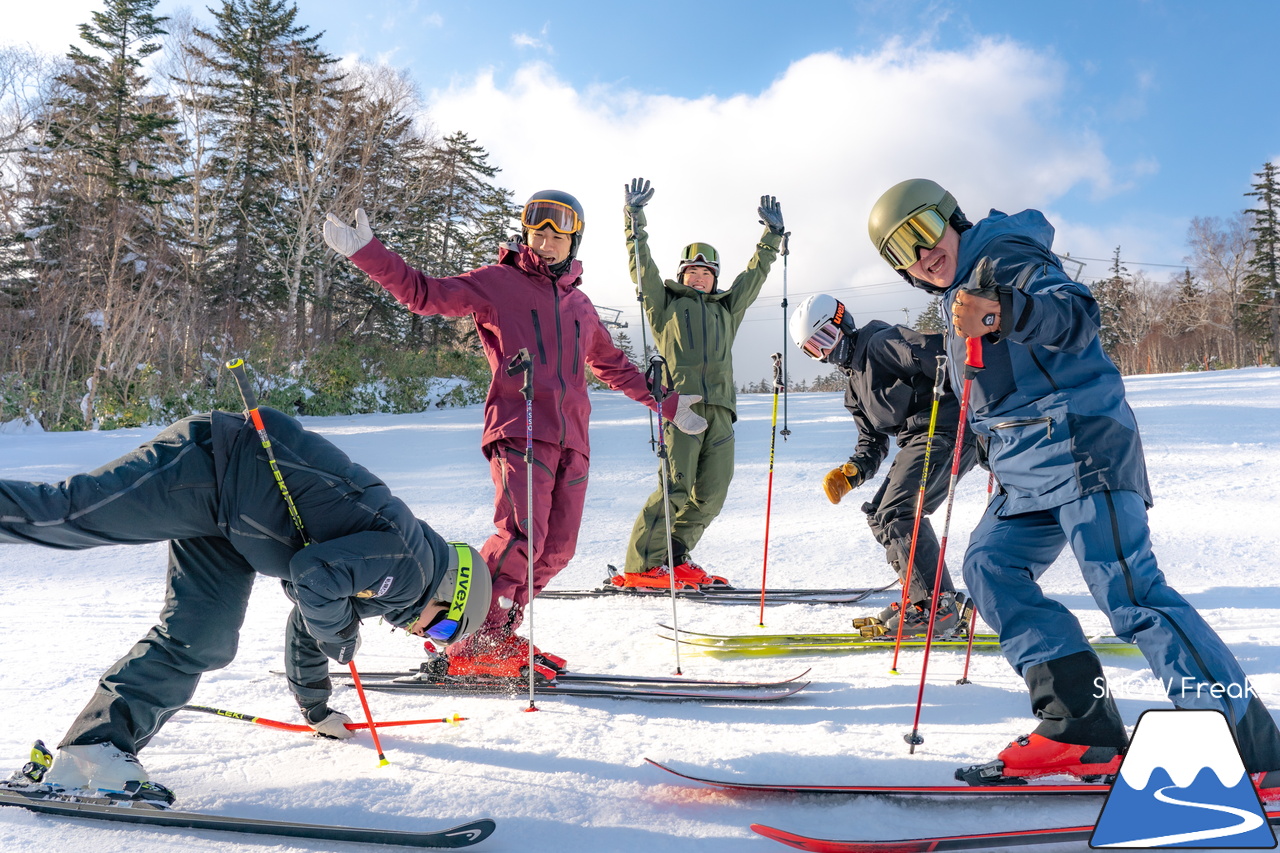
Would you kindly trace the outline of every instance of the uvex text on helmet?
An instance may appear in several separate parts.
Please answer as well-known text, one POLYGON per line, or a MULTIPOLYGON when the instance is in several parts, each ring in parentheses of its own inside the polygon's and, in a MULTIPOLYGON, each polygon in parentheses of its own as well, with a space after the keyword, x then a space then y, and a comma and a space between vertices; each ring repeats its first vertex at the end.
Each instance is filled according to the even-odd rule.
POLYGON ((856 331, 856 325, 843 303, 828 294, 817 294, 808 297, 800 304, 789 322, 791 336, 796 345, 812 358, 824 360, 828 351, 837 343, 842 335, 856 331))

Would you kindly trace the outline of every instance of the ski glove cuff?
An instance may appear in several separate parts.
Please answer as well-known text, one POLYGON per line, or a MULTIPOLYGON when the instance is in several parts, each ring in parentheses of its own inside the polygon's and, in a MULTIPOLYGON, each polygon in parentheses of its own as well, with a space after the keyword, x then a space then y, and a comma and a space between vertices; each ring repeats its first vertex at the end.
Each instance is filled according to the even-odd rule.
POLYGON ((353 660, 361 645, 361 639, 359 631, 360 621, 358 617, 338 633, 339 642, 316 641, 320 649, 327 657, 342 665, 348 664, 353 660))
POLYGON ((354 736, 355 732, 347 727, 352 721, 347 715, 331 709, 323 703, 304 710, 304 717, 309 727, 321 736, 334 739, 348 739, 354 736))
POLYGON ((853 462, 846 462, 841 467, 831 470, 823 479, 823 490, 831 504, 839 504, 844 496, 864 483, 865 477, 853 462))
POLYGON ((677 428, 687 434, 700 434, 707 429, 708 423, 703 417, 692 411, 691 405, 700 402, 703 398, 699 395, 688 395, 682 394, 678 395, 676 412, 671 419, 677 428))
POLYGON ((349 258, 373 240, 373 234, 366 213, 362 208, 357 208, 355 215, 355 227, 349 226, 333 213, 328 213, 323 226, 323 234, 326 244, 335 252, 349 258))

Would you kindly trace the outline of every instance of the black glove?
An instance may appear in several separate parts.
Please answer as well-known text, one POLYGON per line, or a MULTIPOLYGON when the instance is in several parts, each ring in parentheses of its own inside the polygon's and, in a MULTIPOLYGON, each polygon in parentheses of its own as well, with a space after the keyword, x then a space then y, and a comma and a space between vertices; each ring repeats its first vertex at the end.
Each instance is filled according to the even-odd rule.
POLYGON ((785 234, 784 221, 780 206, 775 197, 766 195, 761 197, 761 204, 758 210, 761 224, 766 224, 772 232, 780 235, 785 234))
POLYGON ((624 184, 625 202, 628 207, 640 209, 644 207, 653 197, 654 191, 648 180, 641 178, 634 178, 629 185, 624 184))
POLYGON ((357 616, 348 626, 338 633, 341 642, 335 643, 317 641, 317 645, 325 655, 339 664, 345 665, 350 663, 354 658, 360 646, 361 642, 359 631, 360 621, 357 616))
POLYGON ((962 286, 963 290, 981 298, 995 301, 999 301, 1000 291, 995 278, 996 263, 985 255, 978 262, 968 278, 962 286))

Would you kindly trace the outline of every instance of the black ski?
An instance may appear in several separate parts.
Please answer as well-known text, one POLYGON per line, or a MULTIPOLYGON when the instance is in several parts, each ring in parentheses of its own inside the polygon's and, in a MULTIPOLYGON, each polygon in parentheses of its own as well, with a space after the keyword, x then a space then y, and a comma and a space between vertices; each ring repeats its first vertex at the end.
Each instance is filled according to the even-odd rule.
MULTIPOLYGON (((879 588, 794 589, 767 590, 765 604, 831 604, 856 603, 882 592, 887 592, 896 586, 896 582, 879 588)), ((606 580, 599 588, 572 590, 547 589, 538 594, 538 598, 561 599, 602 598, 612 597, 641 599, 670 597, 670 590, 663 588, 624 588, 616 586, 606 580)), ((729 587, 708 587, 695 590, 678 590, 677 595, 680 599, 716 604, 738 604, 747 603, 760 604, 761 590, 729 587)))
MULTIPOLYGON (((784 699, 805 688, 809 682, 784 682, 776 684, 684 684, 664 682, 654 684, 614 682, 569 681, 559 684, 559 675, 556 682, 534 682, 535 695, 622 698, 649 700, 693 700, 727 702, 758 702, 784 699)), ((371 691, 504 694, 514 696, 527 693, 529 682, 525 679, 486 677, 446 678, 407 678, 385 681, 362 680, 363 688, 371 691)))
MULTIPOLYGON (((735 681, 711 679, 703 679, 672 675, 668 676, 647 676, 569 672, 557 673, 556 683, 593 683, 679 686, 706 686, 735 689, 748 689, 779 686, 796 682, 811 670, 807 669, 790 678, 771 681, 735 681)), ((370 678, 392 679, 401 681, 410 680, 435 680, 439 677, 432 671, 430 662, 424 662, 419 670, 405 671, 360 671, 362 680, 370 678)), ((329 672, 330 679, 352 680, 350 671, 339 670, 329 672)), ((527 686, 527 679, 520 678, 517 683, 527 686)))
POLYGON ((490 819, 480 819, 445 830, 420 832, 242 818, 172 810, 153 804, 142 802, 119 803, 106 798, 79 797, 0 788, 0 806, 15 806, 52 816, 114 821, 151 826, 267 835, 341 842, 353 842, 425 848, 460 848, 478 843, 493 833, 496 824, 490 819))

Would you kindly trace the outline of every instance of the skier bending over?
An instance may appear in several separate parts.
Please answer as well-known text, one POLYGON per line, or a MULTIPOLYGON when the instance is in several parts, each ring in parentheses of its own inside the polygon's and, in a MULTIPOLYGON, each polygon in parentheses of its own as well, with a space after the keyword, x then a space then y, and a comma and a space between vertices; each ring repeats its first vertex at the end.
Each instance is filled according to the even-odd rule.
POLYGON ((953 386, 963 383, 966 338, 980 337, 985 367, 971 381, 971 425, 988 443, 987 458, 1000 487, 970 539, 963 567, 964 579, 980 615, 998 632, 1003 653, 1029 687, 1033 713, 1041 720, 1034 732, 1011 743, 992 763, 957 773, 972 784, 1058 773, 1087 776, 1116 774, 1127 743, 1127 732, 1105 682, 1100 662, 1068 608, 1044 595, 1037 581, 1069 542, 1092 595, 1121 639, 1136 643, 1177 708, 1220 710, 1232 725, 1246 766, 1265 801, 1280 798, 1280 733, 1231 652, 1192 606, 1167 584, 1151 549, 1147 513, 1151 500, 1139 434, 1120 374, 1099 341, 1099 308, 1087 287, 1068 278, 1052 248, 1053 228, 1038 210, 1008 215, 997 211, 971 226, 952 195, 932 180, 912 179, 890 188, 875 204, 869 217, 869 236, 882 257, 912 285, 942 297, 948 319, 948 345, 953 386))
MULTIPOLYGON (((789 322, 793 340, 809 357, 834 365, 846 374, 845 406, 856 421, 859 442, 849 460, 825 476, 822 489, 833 504, 874 476, 888 453, 890 434, 896 439, 898 451, 875 495, 861 507, 876 539, 885 548, 888 561, 904 584, 909 562, 912 566, 903 636, 926 634, 941 546, 928 519, 921 517, 913 562, 910 558, 916 509, 927 448, 930 461, 922 511, 932 514, 947 496, 960 405, 948 387, 939 399, 932 446, 927 446, 938 358, 944 355, 943 337, 873 319, 859 329, 845 305, 828 294, 808 296, 789 322)), ((963 604, 944 565, 934 628, 935 636, 948 635, 964 627, 963 604)), ((895 602, 870 621, 870 633, 897 633, 901 603, 895 602)), ((961 458, 961 476, 974 466, 978 454, 971 433, 966 433, 961 458)))
MULTIPOLYGON (((587 393, 585 366, 610 387, 656 409, 644 376, 613 342, 589 298, 579 287, 583 266, 575 258, 584 227, 582 206, 570 195, 557 191, 536 192, 522 210, 522 239, 499 247, 498 262, 454 277, 435 278, 418 271, 374 238, 363 210, 357 210, 354 228, 329 213, 324 239, 416 314, 472 317, 493 375, 485 405, 482 450, 489 462, 495 490, 495 532, 480 549, 493 574, 493 600, 485 624, 465 642, 447 647, 448 674, 516 676, 528 662, 528 641, 514 633, 530 600, 566 566, 574 554, 588 482, 590 402, 587 393), (533 465, 524 462, 527 430, 522 376, 507 374, 508 362, 523 347, 533 356, 533 465), (533 534, 523 528, 529 515, 527 476, 533 476, 533 534), (533 550, 534 590, 528 590, 526 564, 533 550)), ((682 394, 668 397, 661 414, 686 433, 702 432, 707 423, 690 408, 701 398, 682 394)), ((544 678, 553 678, 565 660, 535 649, 535 668, 544 678)))
POLYGON ((278 465, 306 531, 306 541, 292 520, 252 423, 242 415, 217 411, 180 420, 132 452, 93 471, 53 484, 0 480, 0 544, 39 544, 64 549, 170 541, 166 596, 158 624, 102 676, 91 699, 64 736, 53 759, 38 743, 33 760, 8 783, 106 791, 136 798, 173 802, 170 790, 152 781, 135 756, 177 710, 190 701, 202 674, 232 662, 256 573, 279 578, 294 605, 286 626, 286 675, 307 723, 322 736, 350 738, 349 717, 330 708, 329 660, 348 665, 359 647, 361 619, 375 617, 443 646, 478 628, 491 603, 489 577, 478 551, 463 543, 447 543, 375 477, 323 437, 302 428, 293 418, 268 408, 260 408, 278 465))
POLYGON ((636 519, 626 554, 625 573, 611 578, 620 587, 669 587, 668 558, 675 567, 675 582, 683 587, 725 583, 724 578, 710 577, 689 555, 722 508, 734 473, 734 423, 737 419, 731 348, 747 308, 756 300, 786 234, 780 207, 774 197, 762 196, 758 214, 767 226, 746 269, 736 277, 728 290, 718 287, 720 264, 717 250, 707 243, 692 243, 684 248, 675 280, 663 280, 652 261, 648 246, 643 208, 654 195, 648 181, 638 178, 625 187, 626 239, 632 274, 642 292, 645 317, 654 332, 655 344, 668 365, 676 391, 701 397, 697 410, 710 424, 705 432, 690 436, 668 429, 666 438, 670 464, 667 489, 670 505, 664 508, 662 485, 653 492, 636 519), (671 518, 672 554, 667 553, 666 514, 671 518))

